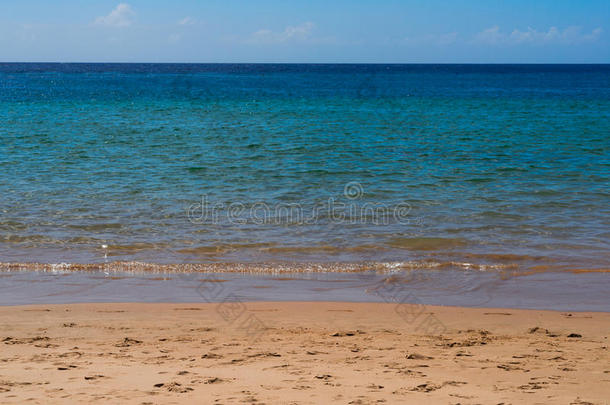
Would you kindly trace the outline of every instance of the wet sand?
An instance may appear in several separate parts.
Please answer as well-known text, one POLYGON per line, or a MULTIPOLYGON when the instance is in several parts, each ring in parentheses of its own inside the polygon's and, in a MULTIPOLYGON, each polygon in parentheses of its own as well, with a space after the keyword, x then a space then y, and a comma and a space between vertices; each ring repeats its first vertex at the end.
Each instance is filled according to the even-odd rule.
POLYGON ((0 307, 0 403, 122 403, 133 404, 190 403, 345 404, 398 403, 524 403, 605 404, 610 396, 610 356, 608 350, 610 330, 610 313, 595 313, 424 306, 386 303, 224 302, 211 304, 78 304, 0 307))
POLYGON ((484 307, 571 311, 610 312, 608 273, 594 272, 579 273, 567 272, 549 272, 507 277, 497 272, 465 271, 435 271, 381 272, 256 274, 242 273, 185 273, 66 271, 48 272, 24 271, 0 272, 0 306, 118 302, 154 303, 219 302, 227 300, 247 302, 291 301, 318 302, 402 302, 461 307, 484 307))

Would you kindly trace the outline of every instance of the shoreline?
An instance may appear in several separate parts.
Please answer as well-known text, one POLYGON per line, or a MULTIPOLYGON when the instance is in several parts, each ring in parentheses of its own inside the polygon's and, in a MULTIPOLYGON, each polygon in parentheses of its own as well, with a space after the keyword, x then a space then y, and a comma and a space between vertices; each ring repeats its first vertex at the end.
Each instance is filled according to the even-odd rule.
POLYGON ((486 307, 545 310, 610 312, 608 272, 545 272, 507 277, 500 273, 471 270, 406 270, 351 272, 255 273, 226 272, 222 273, 204 273, 69 271, 62 270, 54 272, 20 271, 0 272, 0 306, 40 304, 105 303, 120 302, 161 303, 241 301, 274 302, 300 301, 319 302, 333 301, 350 302, 390 303, 394 302, 463 307, 486 307))
POLYGON ((610 313, 423 306, 405 304, 328 302, 224 302, 211 304, 143 303, 121 303, 17 306, 0 307, 0 403, 54 403, 99 401, 129 403, 199 403, 203 400, 222 403, 362 403, 448 403, 604 403, 610 394, 610 356, 608 352, 610 313))

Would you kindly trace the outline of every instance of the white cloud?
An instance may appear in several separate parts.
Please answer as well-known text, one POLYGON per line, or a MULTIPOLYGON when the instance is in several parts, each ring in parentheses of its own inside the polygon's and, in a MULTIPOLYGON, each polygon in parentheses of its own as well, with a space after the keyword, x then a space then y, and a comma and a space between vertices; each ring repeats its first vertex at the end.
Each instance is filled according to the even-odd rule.
POLYGON ((551 27, 546 31, 538 31, 530 27, 525 31, 515 29, 510 34, 502 32, 499 26, 494 26, 483 31, 475 35, 473 42, 493 45, 504 44, 508 45, 529 44, 535 44, 539 45, 548 44, 560 44, 569 45, 597 41, 603 32, 603 29, 598 27, 589 33, 583 33, 581 27, 575 26, 568 27, 562 30, 555 27, 551 27))
POLYGON ((123 3, 119 3, 117 7, 110 12, 110 14, 96 18, 95 23, 97 25, 101 25, 121 27, 126 27, 132 25, 132 19, 135 15, 134 11, 129 4, 123 3))
POLYGON ((315 24, 311 22, 306 22, 296 26, 287 26, 283 32, 276 32, 266 29, 260 30, 252 34, 247 42, 256 43, 281 43, 283 42, 305 40, 310 38, 311 34, 315 27, 315 24))
POLYGON ((584 36, 584 40, 589 41, 597 41, 603 32, 603 29, 600 27, 598 27, 591 32, 591 33, 584 36))
POLYGON ((504 36, 500 31, 500 26, 494 26, 487 29, 475 35, 474 41, 477 42, 491 44, 496 44, 502 41, 504 36))
POLYGON ((179 21, 178 20, 178 25, 186 26, 195 24, 195 20, 192 18, 187 16, 179 21))

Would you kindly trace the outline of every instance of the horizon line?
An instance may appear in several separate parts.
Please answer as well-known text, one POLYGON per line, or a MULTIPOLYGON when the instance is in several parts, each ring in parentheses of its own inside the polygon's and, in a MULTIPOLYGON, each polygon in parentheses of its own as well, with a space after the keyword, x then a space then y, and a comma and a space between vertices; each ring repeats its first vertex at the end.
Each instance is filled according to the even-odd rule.
POLYGON ((0 64, 155 64, 162 65, 160 64, 209 65, 305 65, 610 65, 610 62, 115 62, 102 62, 72 61, 68 62, 62 61, 0 61, 0 64))

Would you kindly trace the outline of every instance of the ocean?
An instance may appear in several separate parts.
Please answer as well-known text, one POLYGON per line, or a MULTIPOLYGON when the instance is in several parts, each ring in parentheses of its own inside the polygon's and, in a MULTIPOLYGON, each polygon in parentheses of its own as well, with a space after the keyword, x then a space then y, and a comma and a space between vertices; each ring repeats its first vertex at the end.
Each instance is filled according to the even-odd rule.
POLYGON ((200 64, 18 64, 0 64, 0 261, 6 269, 22 263, 47 269, 59 266, 111 264, 115 267, 184 264, 206 268, 231 264, 250 269, 268 268, 325 271, 420 269, 524 273, 552 271, 602 271, 610 266, 610 65, 360 65, 200 64))

